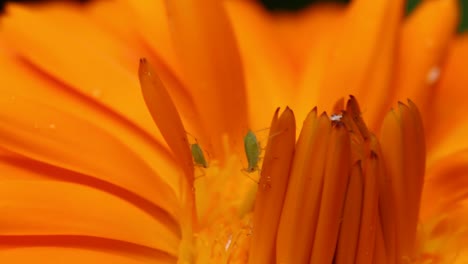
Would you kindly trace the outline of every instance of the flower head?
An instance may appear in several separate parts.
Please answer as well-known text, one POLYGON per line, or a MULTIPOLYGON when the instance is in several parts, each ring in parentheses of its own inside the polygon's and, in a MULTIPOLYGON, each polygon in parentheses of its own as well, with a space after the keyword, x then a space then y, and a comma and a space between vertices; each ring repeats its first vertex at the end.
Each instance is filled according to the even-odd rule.
POLYGON ((2 18, 0 66, 4 76, 0 106, 1 199, 3 204, 0 260, 7 262, 30 262, 40 257, 52 262, 69 262, 148 263, 335 263, 463 263, 466 259, 466 179, 465 126, 452 113, 464 113, 465 105, 459 94, 468 83, 463 74, 468 46, 466 35, 454 37, 458 8, 454 0, 425 1, 409 18, 402 18, 403 1, 354 0, 350 5, 320 4, 295 15, 271 15, 250 1, 207 1, 202 5, 192 0, 173 1, 96 1, 86 6, 58 3, 37 7, 10 5, 2 18), (247 131, 253 131, 257 148, 245 157, 243 139, 247 131), (195 153, 190 150, 195 143, 199 148, 195 153), (206 161, 199 167, 201 154, 206 161), (290 105, 280 112, 276 107, 290 105), (123 25, 116 16, 126 19, 123 25))

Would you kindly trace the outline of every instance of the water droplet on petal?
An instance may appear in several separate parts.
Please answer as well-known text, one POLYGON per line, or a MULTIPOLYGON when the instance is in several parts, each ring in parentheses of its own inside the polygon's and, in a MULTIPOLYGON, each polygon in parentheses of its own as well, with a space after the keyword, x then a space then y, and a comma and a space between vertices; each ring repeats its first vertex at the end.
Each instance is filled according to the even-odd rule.
POLYGON ((94 89, 91 91, 91 95, 95 98, 97 98, 101 97, 102 93, 102 90, 98 89, 94 89))
POLYGON ((439 78, 441 73, 441 69, 437 66, 433 66, 429 71, 426 78, 428 84, 434 84, 439 78))
POLYGON ((53 123, 49 124, 49 126, 50 129, 55 129, 56 127, 57 126, 53 123))
POLYGON ((426 39, 425 44, 427 48, 430 48, 434 46, 434 40, 432 39, 426 39))

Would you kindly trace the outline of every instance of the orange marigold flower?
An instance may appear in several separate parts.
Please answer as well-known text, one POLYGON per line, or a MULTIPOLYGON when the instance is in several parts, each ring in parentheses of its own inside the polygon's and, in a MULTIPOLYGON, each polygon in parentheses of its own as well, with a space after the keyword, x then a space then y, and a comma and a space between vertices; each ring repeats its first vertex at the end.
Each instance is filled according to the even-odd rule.
POLYGON ((468 80, 464 72, 468 56, 468 35, 454 35, 459 11, 455 0, 425 0, 409 17, 403 18, 404 1, 353 0, 349 5, 319 4, 295 14, 270 14, 250 1, 143 1, 111 0, 79 5, 62 2, 33 6, 10 3, 1 19, 0 80, 0 202, 0 262, 5 263, 344 263, 468 263, 468 232, 466 221, 468 210, 468 145, 465 136, 468 127, 463 120, 468 80), (243 139, 248 130, 254 132, 253 143, 244 145, 243 139))

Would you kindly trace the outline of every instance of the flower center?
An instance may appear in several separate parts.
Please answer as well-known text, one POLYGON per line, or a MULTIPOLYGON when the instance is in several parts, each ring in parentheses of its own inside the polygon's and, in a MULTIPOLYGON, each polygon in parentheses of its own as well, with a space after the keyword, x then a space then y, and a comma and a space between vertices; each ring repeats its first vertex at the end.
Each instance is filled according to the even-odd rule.
POLYGON ((198 221, 198 230, 195 231, 194 237, 195 251, 197 252, 196 263, 246 263, 248 256, 248 246, 252 230, 252 213, 253 205, 258 186, 253 177, 259 177, 257 176, 249 177, 242 172, 242 164, 241 159, 238 154, 228 148, 228 140, 225 140, 225 149, 227 160, 222 166, 217 160, 210 160, 207 168, 202 168, 196 169, 196 175, 194 184, 198 221))
MULTIPOLYGON (((425 170, 425 138, 421 118, 417 108, 410 100, 407 105, 401 103, 384 118, 379 138, 371 133, 364 122, 357 101, 351 96, 345 107, 342 100, 338 101, 331 116, 325 114, 317 115, 317 109, 312 110, 307 117, 297 140, 295 118, 291 109, 287 108, 281 115, 276 110, 270 129, 262 164, 257 164, 259 148, 254 136, 250 135, 247 154, 248 165, 246 172, 256 173, 261 166, 258 184, 240 171, 247 166, 241 163, 239 153, 229 149, 228 140, 224 140, 224 154, 220 163, 214 159, 206 163, 200 145, 189 145, 186 133, 176 108, 162 83, 146 62, 142 59, 139 72, 143 95, 154 120, 181 167, 182 203, 181 213, 182 239, 179 251, 181 260, 186 262, 211 263, 348 263, 412 263, 438 259, 434 249, 435 243, 427 243, 425 238, 417 230, 421 196, 425 170)), ((443 222, 439 220, 434 226, 424 228, 432 237, 437 235, 443 222)))
MULTIPOLYGON (((381 147, 376 136, 370 133, 361 117, 359 106, 352 96, 344 109, 329 117, 325 114, 318 116, 315 108, 307 117, 296 143, 294 114, 288 108, 280 115, 276 112, 272 124, 256 194, 252 216, 239 213, 239 195, 252 202, 252 193, 246 191, 239 181, 238 167, 233 163, 229 170, 229 164, 223 169, 233 178, 223 177, 212 182, 209 190, 199 190, 215 201, 207 202, 207 210, 219 216, 212 226, 199 234, 199 241, 211 241, 211 256, 219 260, 248 258, 249 263, 365 263, 402 263, 416 261, 416 231, 424 165, 424 142, 416 137, 422 137, 421 122, 416 109, 412 103, 408 106, 400 104, 399 112, 392 112, 384 123, 382 139, 387 140, 381 147), (211 236, 211 240, 202 237, 214 231, 217 236, 211 236)), ((212 173, 219 178, 223 173, 212 173)), ((244 207, 244 212, 248 212, 250 207, 244 207)))

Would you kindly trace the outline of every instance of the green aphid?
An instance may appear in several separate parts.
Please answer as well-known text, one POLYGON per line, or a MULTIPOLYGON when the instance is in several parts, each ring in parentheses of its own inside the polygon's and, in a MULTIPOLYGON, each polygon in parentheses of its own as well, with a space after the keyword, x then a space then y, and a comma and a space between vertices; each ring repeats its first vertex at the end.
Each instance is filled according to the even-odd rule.
POLYGON ((261 148, 256 136, 255 135, 251 130, 249 130, 244 138, 244 145, 246 157, 247 157, 248 165, 247 169, 244 170, 249 173, 250 173, 255 171, 259 169, 258 166, 260 159, 261 148))
POLYGON ((195 144, 191 144, 191 151, 195 165, 198 166, 205 168, 208 168, 208 166, 207 162, 205 158, 202 150, 198 143, 193 143, 195 144))

